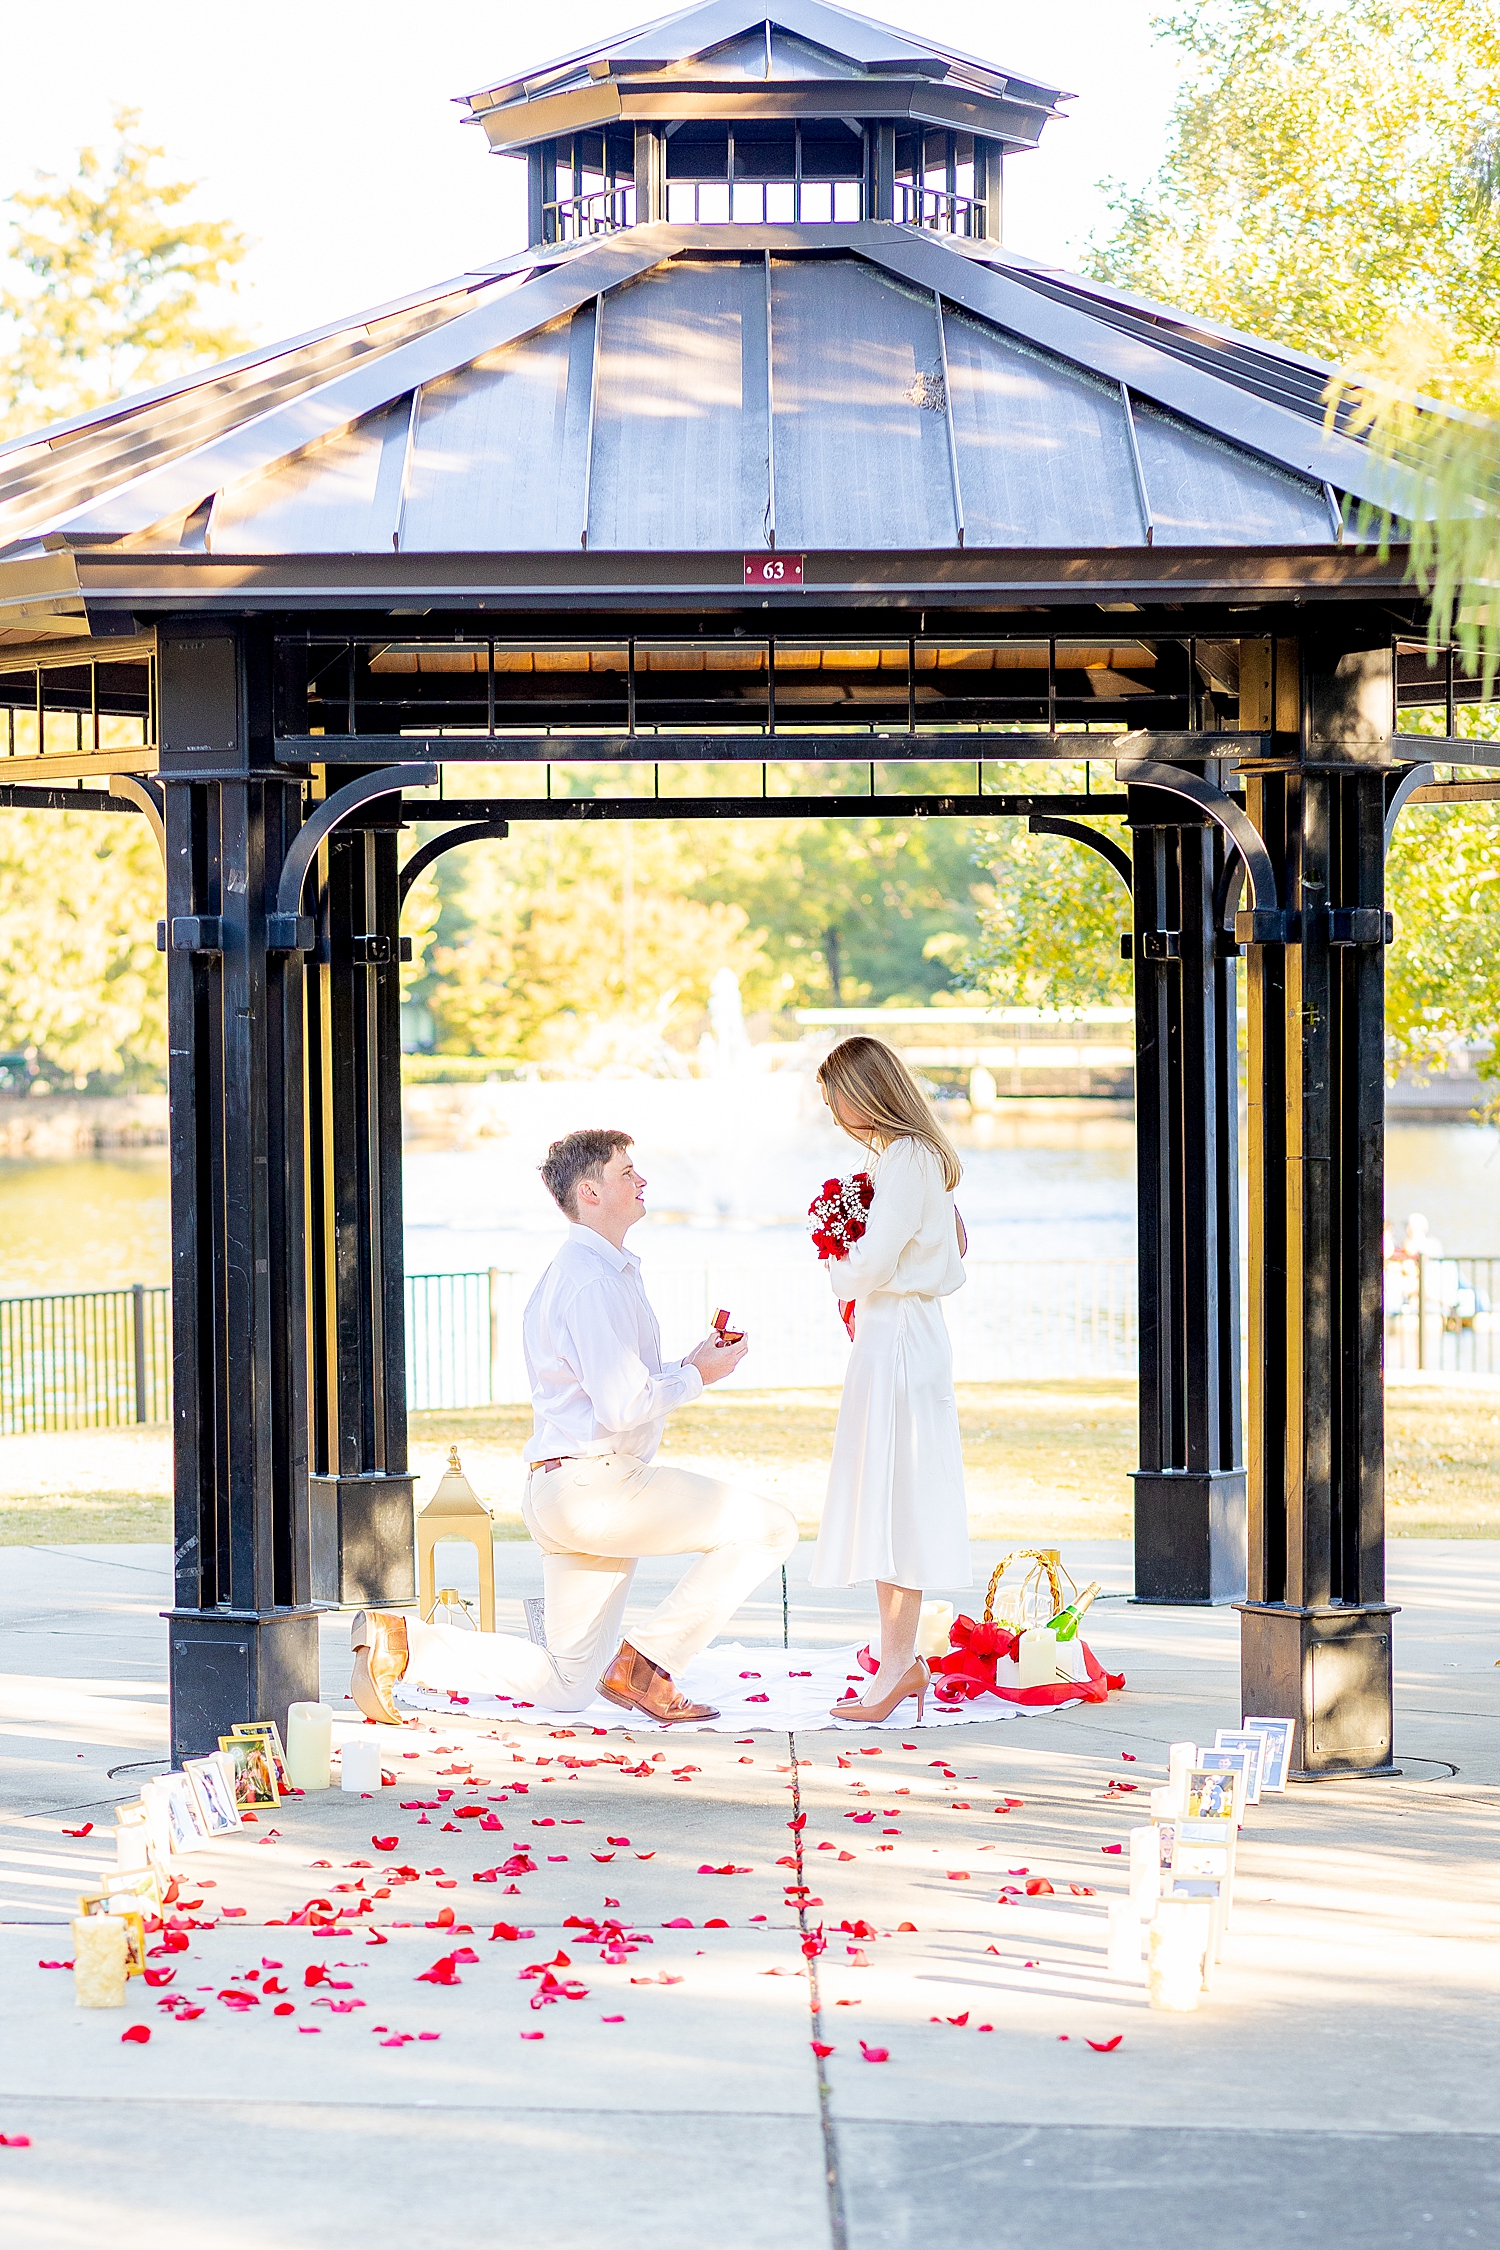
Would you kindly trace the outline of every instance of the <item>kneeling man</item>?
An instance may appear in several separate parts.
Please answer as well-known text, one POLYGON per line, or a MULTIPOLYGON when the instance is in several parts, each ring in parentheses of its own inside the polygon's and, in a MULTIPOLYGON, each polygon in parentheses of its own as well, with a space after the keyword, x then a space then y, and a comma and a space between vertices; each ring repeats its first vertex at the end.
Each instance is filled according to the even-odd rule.
POLYGON ((659 1327, 644 1292, 638 1258, 624 1248, 625 1233, 643 1216, 645 1183, 630 1160, 631 1137, 621 1132, 583 1129, 554 1142, 540 1170, 550 1192, 570 1222, 568 1236, 525 1308, 523 1338, 535 1415, 521 1515, 543 1555, 547 1648, 520 1638, 421 1623, 392 1612, 362 1611, 353 1621, 353 1700, 373 1720, 399 1721, 390 1694, 403 1677, 432 1690, 495 1694, 554 1710, 580 1710, 598 1695, 664 1723, 690 1723, 719 1715, 682 1695, 672 1676, 718 1633, 755 1586, 790 1555, 798 1536, 788 1509, 701 1474, 653 1464, 667 1415, 737 1367, 748 1346, 710 1336, 679 1362, 662 1364, 659 1327), (637 1558, 686 1552, 699 1557, 629 1642, 619 1636, 637 1558))

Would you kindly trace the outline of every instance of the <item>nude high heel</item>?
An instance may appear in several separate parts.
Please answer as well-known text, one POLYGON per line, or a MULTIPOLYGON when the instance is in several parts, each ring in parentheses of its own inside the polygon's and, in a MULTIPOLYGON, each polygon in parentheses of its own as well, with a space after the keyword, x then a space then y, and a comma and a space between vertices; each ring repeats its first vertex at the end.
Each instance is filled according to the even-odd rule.
POLYGON ((884 1720, 909 1696, 915 1695, 917 1703, 917 1722, 921 1722, 924 1703, 931 1676, 925 1659, 918 1657, 910 1669, 886 1696, 873 1703, 852 1699, 831 1707, 830 1715, 837 1719, 862 1723, 874 1723, 884 1720))

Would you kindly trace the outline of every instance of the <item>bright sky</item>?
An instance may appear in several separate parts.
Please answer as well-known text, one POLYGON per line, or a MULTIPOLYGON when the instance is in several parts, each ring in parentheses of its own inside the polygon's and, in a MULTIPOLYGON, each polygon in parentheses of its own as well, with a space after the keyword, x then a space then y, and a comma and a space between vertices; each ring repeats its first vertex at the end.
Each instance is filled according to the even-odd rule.
MULTIPOLYGON (((146 137, 165 146, 171 176, 200 179, 199 214, 233 221, 255 241, 238 320, 259 337, 284 336, 458 272, 524 244, 524 166, 488 155, 479 128, 461 125, 452 97, 663 12, 652 0, 579 0, 555 12, 456 0, 260 0, 248 11, 206 7, 201 0, 67 0, 65 13, 3 5, 5 69, 0 82, 0 195, 26 182, 36 167, 69 174, 79 145, 107 137, 112 103, 139 106, 146 137)), ((1107 217, 1098 183, 1109 176, 1139 187, 1156 167, 1175 84, 1174 50, 1152 40, 1148 20, 1161 0, 1054 0, 1044 9, 1007 0, 879 0, 862 11, 930 36, 935 21, 954 44, 1077 93, 1069 114, 1046 130, 1041 149, 1007 167, 1007 242, 1067 265, 1107 217)))

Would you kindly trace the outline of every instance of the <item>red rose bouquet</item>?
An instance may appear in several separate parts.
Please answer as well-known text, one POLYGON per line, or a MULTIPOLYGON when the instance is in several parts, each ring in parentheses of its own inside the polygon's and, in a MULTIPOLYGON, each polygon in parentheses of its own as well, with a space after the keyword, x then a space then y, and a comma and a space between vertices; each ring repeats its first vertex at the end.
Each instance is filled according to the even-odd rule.
MULTIPOLYGON (((866 1214, 874 1198, 874 1185, 869 1173, 858 1172, 846 1180, 828 1179, 809 1205, 812 1239, 821 1260, 844 1258, 866 1231, 866 1214)), ((855 1308, 853 1300, 839 1300, 838 1311, 852 1342, 855 1325, 855 1308)))
POLYGON ((868 1173, 860 1172, 845 1180, 828 1179, 809 1205, 812 1239, 820 1260, 844 1258, 866 1231, 865 1214, 873 1201, 874 1185, 868 1173))

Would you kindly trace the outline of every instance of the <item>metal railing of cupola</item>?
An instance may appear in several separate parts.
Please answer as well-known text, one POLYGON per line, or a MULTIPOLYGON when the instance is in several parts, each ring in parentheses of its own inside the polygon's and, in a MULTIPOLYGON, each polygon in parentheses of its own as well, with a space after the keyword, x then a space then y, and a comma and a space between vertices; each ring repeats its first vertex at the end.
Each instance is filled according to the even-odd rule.
POLYGON ((547 241, 562 242, 590 239, 626 229, 635 223, 636 193, 634 183, 615 185, 559 198, 543 206, 544 214, 551 218, 551 231, 546 236, 547 241))
POLYGON ((895 216, 899 223, 973 239, 983 234, 982 207, 977 199, 957 192, 925 186, 898 179, 895 183, 895 216))

